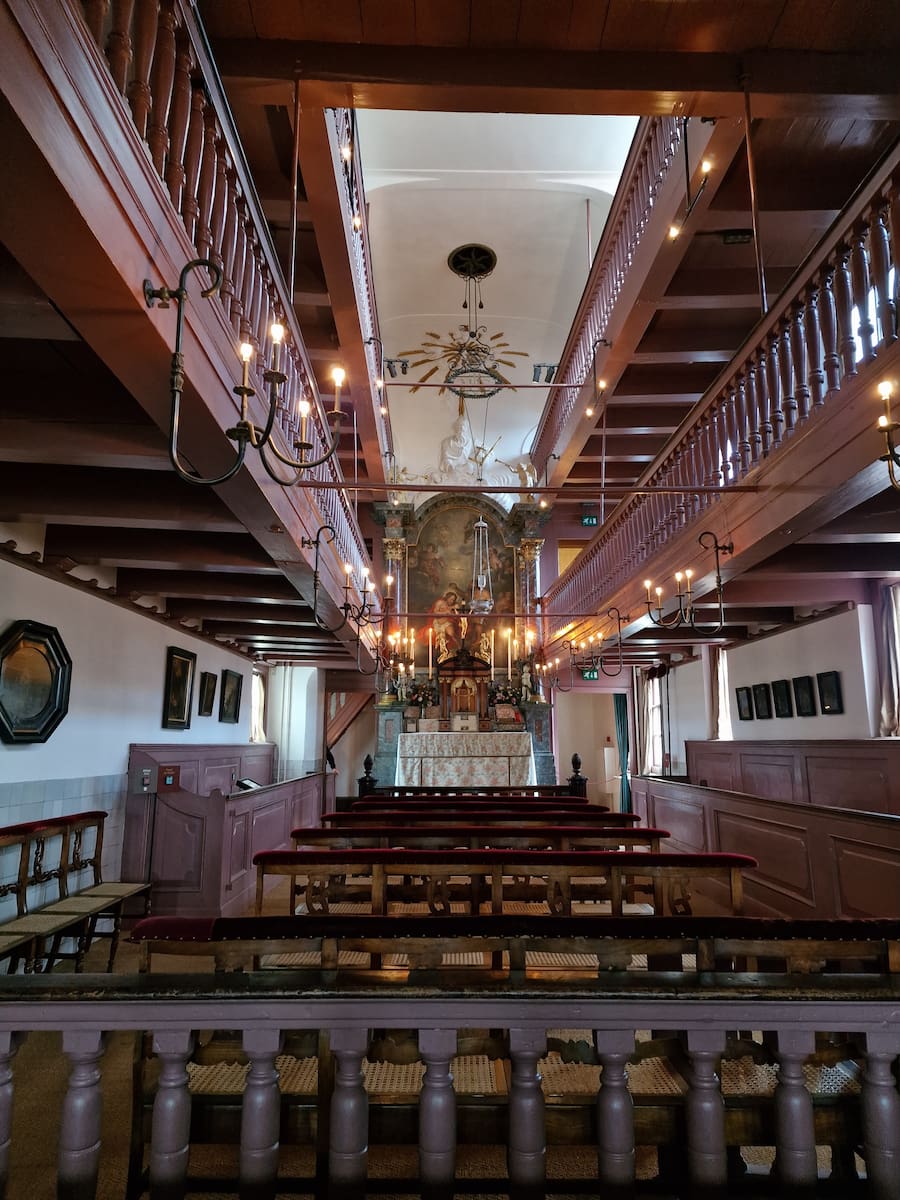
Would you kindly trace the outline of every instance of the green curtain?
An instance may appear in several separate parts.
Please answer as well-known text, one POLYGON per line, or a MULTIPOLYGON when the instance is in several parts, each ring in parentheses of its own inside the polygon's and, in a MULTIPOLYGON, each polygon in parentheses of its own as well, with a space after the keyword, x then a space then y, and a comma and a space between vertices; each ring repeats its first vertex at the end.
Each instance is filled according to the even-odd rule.
POLYGON ((621 812, 632 812, 629 774, 629 749, 627 703, 627 696, 622 693, 614 693, 614 711, 615 725, 621 772, 620 799, 621 812))

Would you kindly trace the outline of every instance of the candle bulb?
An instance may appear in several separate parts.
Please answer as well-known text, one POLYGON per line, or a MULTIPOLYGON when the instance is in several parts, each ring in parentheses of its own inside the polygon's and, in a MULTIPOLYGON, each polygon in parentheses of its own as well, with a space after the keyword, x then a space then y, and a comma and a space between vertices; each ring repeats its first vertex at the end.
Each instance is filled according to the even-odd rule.
POLYGON ((385 577, 385 600, 391 600, 391 588, 395 578, 390 574, 385 577))
POLYGON ((270 328, 270 333, 273 343, 273 370, 278 372, 280 364, 280 359, 281 345, 285 330, 283 325, 278 322, 274 322, 270 328))
POLYGON ((512 649, 512 641, 511 630, 506 630, 507 642, 507 674, 510 679, 511 677, 512 649))
POLYGON ((686 586, 687 595, 690 599, 692 586, 691 582, 693 571, 689 569, 685 572, 687 588, 686 586))
POLYGON ((879 419, 879 425, 885 427, 891 424, 891 403, 893 387, 892 383, 887 380, 879 382, 878 391, 883 401, 884 407, 884 413, 883 417, 879 419))
POLYGON ((646 590, 646 601, 648 604, 651 603, 651 593, 652 581, 648 579, 644 581, 644 585, 646 590))
POLYGON ((341 389, 346 377, 344 369, 340 367, 335 367, 332 372, 332 377, 335 387, 335 393, 334 412, 340 413, 341 409, 341 389))
POLYGON ((682 572, 678 571, 675 575, 676 585, 676 596, 680 597, 682 594, 682 582, 684 577, 682 572))
POLYGON ((298 402, 298 410, 300 418, 300 442, 307 443, 307 423, 311 408, 310 402, 304 398, 298 402))
POLYGON ((253 348, 251 344, 245 342, 240 345, 240 356, 242 360, 242 388, 249 388, 249 362, 253 352, 253 348))
POLYGON ((431 680, 433 676, 433 631, 432 627, 428 627, 428 679, 431 680))
POLYGON ((494 680, 495 666, 495 632, 492 628, 490 632, 490 676, 492 682, 494 680))

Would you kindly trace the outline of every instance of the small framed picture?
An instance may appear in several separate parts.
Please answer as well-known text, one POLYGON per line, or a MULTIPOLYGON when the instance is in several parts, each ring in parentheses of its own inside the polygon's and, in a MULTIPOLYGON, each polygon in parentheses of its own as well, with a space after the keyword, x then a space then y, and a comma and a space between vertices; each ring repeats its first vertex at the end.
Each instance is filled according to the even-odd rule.
POLYGON ((762 720, 771 719, 773 714, 772 707, 772 701, 770 685, 767 683, 753 685, 752 689, 755 714, 757 719, 762 720))
POLYGON ((813 717, 817 714, 812 676, 792 677, 792 682, 796 715, 800 717, 813 717))
POLYGON ((196 658, 194 653, 170 645, 167 650, 162 723, 163 728, 186 729, 191 726, 191 708, 196 658))
POLYGON ((737 708, 739 719, 744 721, 753 720, 753 712, 752 693, 750 687, 736 687, 737 708))
POLYGON ((218 721, 225 723, 238 723, 239 717, 243 677, 240 672, 224 669, 222 675, 218 721))
POLYGON ((214 701, 217 683, 217 675, 212 672, 201 672, 199 689, 198 710, 198 716, 211 716, 213 712, 214 701))
POLYGON ((840 673, 835 671, 821 672, 816 675, 818 688, 820 711, 824 715, 840 714, 844 712, 840 679, 840 673))
POLYGON ((773 699, 775 718, 789 718, 794 716, 790 682, 786 679, 774 680, 771 684, 773 699))

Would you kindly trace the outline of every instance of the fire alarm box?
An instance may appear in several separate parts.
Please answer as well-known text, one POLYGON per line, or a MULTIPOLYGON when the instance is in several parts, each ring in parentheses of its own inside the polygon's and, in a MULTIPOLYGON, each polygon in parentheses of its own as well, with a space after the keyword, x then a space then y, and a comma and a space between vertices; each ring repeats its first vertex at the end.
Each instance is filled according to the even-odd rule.
POLYGON ((168 792, 180 790, 180 766, 176 765, 163 765, 161 764, 158 769, 157 792, 168 792))

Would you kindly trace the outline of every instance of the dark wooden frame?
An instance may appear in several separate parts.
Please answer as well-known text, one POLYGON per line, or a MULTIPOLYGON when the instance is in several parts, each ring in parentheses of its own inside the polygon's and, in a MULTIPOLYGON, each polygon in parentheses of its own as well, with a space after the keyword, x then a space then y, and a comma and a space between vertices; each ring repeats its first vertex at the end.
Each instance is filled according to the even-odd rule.
POLYGON ((220 695, 218 721, 224 723, 238 723, 239 719, 243 678, 242 673, 223 668, 220 695))
POLYGON ((201 672, 198 694, 198 716, 212 716, 218 679, 215 672, 201 672))
POLYGON ((815 717, 817 713, 812 676, 806 675, 792 678, 792 682, 796 715, 800 717, 815 717))
POLYGON ((752 692, 750 687, 739 687, 735 689, 736 693, 738 716, 741 721, 748 721, 754 719, 754 712, 752 698, 752 692))
POLYGON ((820 711, 822 715, 833 715, 842 714, 844 710, 840 680, 840 673, 836 671, 818 672, 816 677, 818 690, 820 711))
POLYGON ((790 681, 786 679, 774 680, 771 685, 772 689, 774 712, 776 718, 793 718, 794 713, 790 681))
POLYGON ((162 721, 162 728, 183 730, 190 727, 193 689, 196 666, 196 654, 171 645, 167 650, 162 721))
POLYGON ((772 697, 770 686, 768 683, 761 683, 752 686, 754 710, 756 718, 760 720, 767 720, 773 718, 772 697))
POLYGON ((67 714, 72 670, 72 660, 57 628, 25 619, 13 623, 0 638, 0 741, 13 744, 46 742, 67 714), (11 667, 11 659, 30 653, 43 659, 49 672, 49 683, 32 678, 25 662, 18 671, 11 667), (23 713, 23 704, 30 710, 23 713))

